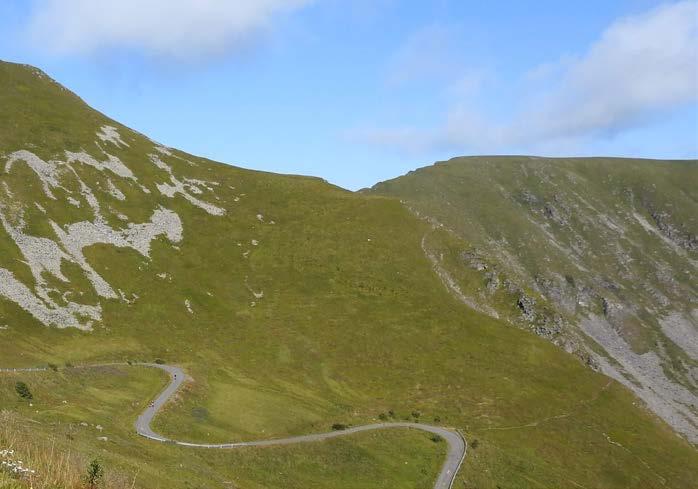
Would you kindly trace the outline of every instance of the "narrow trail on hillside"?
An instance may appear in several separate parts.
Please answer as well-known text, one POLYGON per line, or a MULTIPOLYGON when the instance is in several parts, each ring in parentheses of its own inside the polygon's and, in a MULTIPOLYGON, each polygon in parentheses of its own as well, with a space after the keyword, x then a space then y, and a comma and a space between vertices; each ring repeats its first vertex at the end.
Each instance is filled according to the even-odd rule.
POLYGON ((450 234, 457 237, 453 231, 445 227, 437 221, 433 219, 426 219, 414 210, 408 207, 408 209, 421 219, 425 219, 432 227, 431 231, 424 234, 421 240, 421 248, 425 256, 431 264, 433 270, 449 293, 457 300, 476 311, 499 320, 499 315, 493 308, 486 304, 482 304, 473 298, 465 295, 457 282, 442 264, 440 258, 428 248, 427 241, 430 234, 433 234, 436 229, 441 229, 446 230, 450 234))
POLYGON ((481 431, 503 431, 537 427, 542 424, 547 422, 571 417, 585 407, 597 401, 602 394, 609 389, 613 382, 610 378, 607 383, 590 399, 581 401, 578 404, 573 410, 560 414, 539 419, 522 425, 495 427, 482 428, 481 431))
MULTIPOLYGON (((203 444, 174 440, 158 434, 152 430, 151 423, 154 418, 163 407, 179 390, 187 378, 186 373, 179 367, 161 364, 141 363, 132 364, 136 366, 161 369, 170 375, 170 382, 166 387, 137 419, 135 423, 136 432, 141 436, 154 441, 188 447, 212 449, 232 449, 248 447, 262 447, 288 445, 322 441, 368 431, 400 428, 405 429, 415 429, 438 435, 446 441, 449 447, 446 459, 433 487, 437 489, 452 489, 458 472, 466 455, 467 447, 466 441, 458 431, 437 426, 407 422, 379 423, 352 427, 344 430, 290 437, 277 439, 217 444, 203 444)), ((49 368, 26 368, 24 369, 0 369, 0 372, 45 372, 49 368)), ((71 367, 80 369, 127 365, 122 363, 111 363, 107 364, 90 365, 71 367)))

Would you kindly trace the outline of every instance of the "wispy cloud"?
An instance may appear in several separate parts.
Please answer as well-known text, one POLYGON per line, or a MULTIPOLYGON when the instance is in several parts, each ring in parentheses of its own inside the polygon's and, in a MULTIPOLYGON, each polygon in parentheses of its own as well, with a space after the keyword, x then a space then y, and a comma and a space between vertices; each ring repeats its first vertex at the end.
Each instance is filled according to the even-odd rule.
POLYGON ((584 56, 569 64, 557 90, 542 100, 539 108, 528 114, 525 131, 521 126, 517 131, 528 138, 546 138, 573 137, 618 131, 637 124, 659 111, 698 100, 698 4, 691 0, 656 9, 642 15, 622 20, 610 26, 584 56))
POLYGON ((126 0, 113 1, 77 0, 34 0, 28 32, 38 46, 50 52, 61 54, 86 54, 108 48, 123 48, 132 49, 151 55, 174 58, 187 58, 221 53, 247 42, 256 34, 269 28, 275 17, 306 6, 311 0, 126 0))
POLYGON ((428 79, 439 79, 454 76, 454 71, 460 66, 455 62, 455 54, 452 49, 454 42, 454 31, 446 26, 435 24, 423 28, 412 34, 394 56, 388 66, 387 80, 389 84, 396 85, 428 79))
POLYGON ((421 29, 411 35, 388 64, 386 79, 387 83, 392 86, 397 86, 423 82, 440 82, 448 85, 448 90, 455 94, 466 95, 476 94, 487 75, 483 68, 474 68, 464 63, 463 57, 456 47, 458 43, 458 34, 456 28, 440 24, 432 24, 421 29))
MULTIPOLYGON (((429 129, 407 127, 395 128, 376 128, 354 131, 353 135, 370 143, 398 147, 409 150, 455 147, 476 150, 499 151, 514 147, 549 147, 572 144, 585 138, 602 137, 640 126, 672 109, 698 102, 698 3, 691 0, 662 6, 640 15, 620 19, 608 27, 583 55, 565 58, 533 68, 521 77, 526 89, 520 110, 513 112, 502 122, 494 122, 492 118, 473 110, 461 99, 454 96, 452 108, 448 110, 441 125, 429 129)), ((403 71, 403 79, 413 71, 403 71)))

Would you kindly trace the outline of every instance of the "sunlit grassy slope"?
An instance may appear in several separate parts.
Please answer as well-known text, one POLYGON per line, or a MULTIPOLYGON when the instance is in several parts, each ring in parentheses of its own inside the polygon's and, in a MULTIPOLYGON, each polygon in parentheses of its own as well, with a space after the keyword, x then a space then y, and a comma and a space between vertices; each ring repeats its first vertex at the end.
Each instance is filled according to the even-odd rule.
MULTIPOLYGON (((225 216, 212 216, 177 195, 170 199, 156 190, 164 175, 147 157, 156 144, 99 114, 33 68, 0 63, 0 155, 26 149, 45 159, 62 158, 65 150, 102 154, 94 135, 105 123, 116 127, 129 147, 101 146, 122 160, 151 191, 150 195, 122 185, 123 202, 95 189, 106 187, 105 174, 87 166, 75 167, 83 181, 94 188, 103 209, 112 209, 113 226, 123 226, 113 215, 125 214, 131 222, 143 223, 158 206, 175 211, 183 222, 183 239, 176 247, 162 237, 153 242, 149 260, 129 249, 98 245, 84 250, 88 262, 116 290, 122 290, 130 301, 99 299, 79 268, 66 262, 62 269, 71 282, 55 284, 86 303, 102 303, 103 319, 89 332, 45 327, 10 300, 0 300, 0 366, 159 359, 184 366, 194 379, 155 424, 167 436, 196 441, 232 441, 328 430, 333 423, 358 424, 377 419, 381 413, 459 428, 472 443, 456 487, 692 487, 698 453, 660 421, 640 407, 628 391, 540 338, 479 314, 454 299, 443 286, 421 248, 421 239, 431 228, 408 211, 396 199, 353 194, 316 179, 268 174, 235 168, 180 153, 162 157, 178 176, 217 182, 213 192, 200 197, 226 210, 225 216)), ((428 488, 432 484, 446 448, 423 434, 399 431, 364 435, 316 445, 240 451, 198 451, 140 440, 131 430, 135 415, 166 382, 158 373, 134 367, 86 372, 63 371, 20 375, 36 393, 32 408, 13 391, 17 375, 0 374, 0 408, 18 414, 20 429, 55 442, 57 450, 100 456, 111 471, 136 477, 138 487, 151 488, 428 488), (92 431, 95 424, 103 425, 103 436, 92 431)), ((62 225, 91 218, 87 210, 48 199, 34 173, 25 168, 0 175, 13 192, 13 205, 24 209, 28 234, 55 239, 49 219, 62 225), (35 201, 48 212, 36 211, 35 201)), ((36 285, 14 241, 0 230, 0 265, 30 286, 36 285)))

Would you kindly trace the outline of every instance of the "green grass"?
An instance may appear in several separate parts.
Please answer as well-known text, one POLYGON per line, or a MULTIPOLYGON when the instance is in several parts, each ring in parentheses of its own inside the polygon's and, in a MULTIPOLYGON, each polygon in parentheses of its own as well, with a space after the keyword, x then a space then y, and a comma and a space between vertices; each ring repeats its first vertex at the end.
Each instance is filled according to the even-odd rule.
MULTIPOLYGON (((667 480, 667 487, 690 487, 698 459, 696 451, 638 405, 628 392, 615 386, 594 402, 584 404, 602 391, 608 380, 540 338, 474 312, 452 298, 433 271, 419 244, 431 227, 415 218, 396 199, 353 194, 316 179, 275 175, 244 170, 177 153, 199 166, 163 156, 179 175, 217 181, 215 204, 229 209, 225 217, 211 217, 179 196, 174 199, 121 187, 129 198, 108 203, 135 222, 143 222, 158 205, 176 211, 182 218, 185 238, 176 250, 162 238, 153 244, 150 261, 131 251, 97 245, 84 252, 91 264, 115 288, 140 297, 134 304, 103 300, 104 321, 91 332, 44 328, 11 302, 0 299, 0 317, 2 350, 0 366, 159 359, 185 367, 194 380, 154 424, 164 435, 195 441, 228 441, 265 438, 327 430, 335 423, 359 425, 393 409, 397 419, 408 419, 418 410, 422 421, 458 428, 481 444, 466 460, 458 487, 538 487, 535 479, 557 488, 572 480, 597 488, 646 487, 655 482, 654 470, 667 480), (577 410, 585 408, 573 416, 532 429, 498 431, 491 428, 516 426, 577 410), (632 453, 614 449, 602 433, 633 446, 632 453), (249 289, 265 291, 263 299, 255 299, 249 289), (166 271, 172 281, 156 277, 166 271), (194 315, 184 306, 190 299, 194 315), (653 470, 637 462, 640 456, 653 470)), ((446 449, 424 434, 401 430, 353 436, 316 445, 239 451, 200 451, 150 443, 132 434, 134 417, 165 382, 159 373, 137 367, 108 370, 21 375, 37 397, 32 409, 15 399, 13 376, 0 375, 0 405, 38 423, 27 423, 27 430, 60 440, 60 446, 87 454, 98 452, 113 470, 135 475, 143 488, 226 487, 231 480, 241 489, 308 488, 431 488, 446 449), (81 421, 102 425, 111 440, 104 446, 89 429, 77 429, 73 441, 66 441, 66 429, 81 421)), ((0 154, 30 147, 44 158, 59 157, 64 149, 96 151, 94 134, 106 120, 60 89, 23 68, 0 63, 0 154)), ((28 208, 38 201, 60 225, 87 218, 81 210, 45 199, 32 174, 0 174, 16 193, 16 201, 28 208)), ((115 123, 131 148, 109 148, 133 169, 141 183, 153 188, 164 176, 145 158, 153 143, 115 123)), ((12 241, 0 232, 0 264, 28 283, 33 281, 12 241)), ((97 299, 79 270, 72 270, 70 284, 58 284, 91 302, 97 299)), ((79 167, 81 177, 96 188, 105 175, 79 167)), ((37 235, 50 231, 36 224, 37 235)))
MULTIPOLYGON (((299 446, 232 450, 210 450, 185 448, 152 442, 136 435, 132 427, 136 416, 147 406, 148 399, 162 387, 166 380, 161 372, 139 367, 110 367, 106 368, 37 373, 0 374, 0 410, 11 410, 32 423, 25 424, 33 435, 52 440, 51 449, 57 453, 73 451, 85 454, 87 461, 98 457, 110 475, 119 474, 130 480, 135 477, 139 487, 157 488, 174 487, 226 487, 226 481, 233 481, 241 487, 259 488, 264 487, 317 488, 330 486, 340 488, 364 487, 369 488, 427 488, 436 475, 445 455, 445 443, 434 443, 426 434, 405 430, 359 434, 344 439, 299 446), (26 381, 34 394, 31 404, 14 394, 14 383, 19 379, 26 381), (106 436, 108 441, 99 441, 101 436, 106 436)), ((31 468, 32 459, 24 457, 31 468)))
POLYGON ((683 367, 698 365, 665 335, 659 326, 658 318, 669 313, 683 314, 689 324, 698 290, 690 272, 698 256, 695 240, 698 233, 698 194, 693 183, 698 179, 698 161, 670 161, 616 158, 540 158, 521 156, 484 156, 455 158, 376 185, 366 194, 398 197, 422 215, 436 220, 445 226, 430 235, 427 245, 438 254, 444 253, 443 265, 458 282, 466 294, 492 306, 504 318, 521 325, 516 301, 522 292, 537 299, 537 307, 548 318, 560 315, 567 331, 579 341, 575 324, 590 314, 603 315, 602 299, 624 306, 624 313, 608 320, 637 355, 652 351, 660 355, 669 377, 690 390, 695 390, 683 367), (673 236, 662 238, 645 230, 634 215, 642 217, 661 234, 652 214, 663 214, 664 223, 674 227, 673 236), (464 251, 475 252, 489 267, 487 272, 472 270, 461 256, 464 251), (501 285, 494 295, 486 291, 486 273, 498 273, 501 285), (508 293, 506 281, 516 285, 514 293, 508 293))

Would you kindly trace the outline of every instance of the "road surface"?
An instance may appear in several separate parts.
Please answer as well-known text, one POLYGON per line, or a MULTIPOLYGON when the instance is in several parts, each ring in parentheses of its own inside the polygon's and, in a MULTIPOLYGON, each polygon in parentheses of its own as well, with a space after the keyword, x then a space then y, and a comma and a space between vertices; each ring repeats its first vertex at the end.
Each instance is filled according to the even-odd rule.
MULTIPOLYGON (((445 440, 449 447, 448 454, 434 485, 434 489, 452 489, 457 474, 466 454, 467 445, 463 437, 457 431, 441 427, 418 423, 400 422, 380 423, 358 426, 336 431, 277 439, 217 444, 198 444, 170 439, 154 432, 151 427, 151 422, 164 405, 172 398, 186 380, 186 374, 180 367, 168 365, 145 363, 133 364, 135 365, 160 369, 168 373, 170 377, 170 382, 167 386, 138 418, 135 423, 136 432, 140 435, 154 441, 188 447, 214 449, 230 449, 246 447, 258 447, 288 445, 301 443, 318 442, 330 439, 373 430, 394 429, 415 429, 438 435, 445 440)), ((21 371, 28 372, 48 370, 45 368, 35 368, 31 369, 0 369, 0 372, 16 372, 21 371)), ((74 368, 86 368, 108 366, 104 364, 83 366, 74 368)), ((107 364, 111 366, 121 364, 107 364)))

